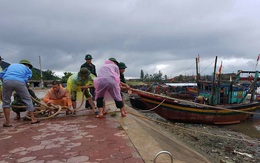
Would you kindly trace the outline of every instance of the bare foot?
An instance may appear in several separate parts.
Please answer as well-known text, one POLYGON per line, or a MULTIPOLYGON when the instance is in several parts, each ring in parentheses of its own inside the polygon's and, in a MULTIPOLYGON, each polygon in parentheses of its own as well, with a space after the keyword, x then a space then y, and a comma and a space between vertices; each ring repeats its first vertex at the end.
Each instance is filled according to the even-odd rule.
POLYGON ((121 117, 126 117, 127 112, 125 110, 121 109, 121 117))
POLYGON ((22 118, 18 115, 13 119, 16 120, 20 120, 22 118))

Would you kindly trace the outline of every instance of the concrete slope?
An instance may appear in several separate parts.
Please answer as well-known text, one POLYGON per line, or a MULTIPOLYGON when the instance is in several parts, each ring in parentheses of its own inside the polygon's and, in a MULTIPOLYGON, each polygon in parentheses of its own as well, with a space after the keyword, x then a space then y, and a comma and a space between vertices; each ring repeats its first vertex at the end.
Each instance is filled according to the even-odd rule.
MULTIPOLYGON (((128 112, 127 118, 122 118, 118 117, 119 122, 122 126, 128 135, 132 142, 139 152, 141 156, 145 162, 153 162, 155 157, 158 152, 163 151, 167 151, 171 153, 175 163, 195 163, 193 162, 200 163, 211 162, 205 157, 200 154, 191 148, 181 142, 171 135, 162 130, 159 126, 154 123, 155 122, 148 121, 137 116, 134 114, 140 114, 135 110, 127 105, 126 109, 128 112)), ((170 162, 170 158, 169 154, 165 153, 158 156, 156 160, 166 162, 170 162)))

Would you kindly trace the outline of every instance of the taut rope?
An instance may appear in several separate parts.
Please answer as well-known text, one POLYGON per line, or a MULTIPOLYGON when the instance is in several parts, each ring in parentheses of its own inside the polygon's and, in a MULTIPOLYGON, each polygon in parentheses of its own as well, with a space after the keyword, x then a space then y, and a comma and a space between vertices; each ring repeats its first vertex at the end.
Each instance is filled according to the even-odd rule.
POLYGON ((148 110, 143 110, 140 112, 147 112, 152 111, 159 107, 159 106, 163 104, 166 99, 164 99, 161 103, 154 107, 148 110))

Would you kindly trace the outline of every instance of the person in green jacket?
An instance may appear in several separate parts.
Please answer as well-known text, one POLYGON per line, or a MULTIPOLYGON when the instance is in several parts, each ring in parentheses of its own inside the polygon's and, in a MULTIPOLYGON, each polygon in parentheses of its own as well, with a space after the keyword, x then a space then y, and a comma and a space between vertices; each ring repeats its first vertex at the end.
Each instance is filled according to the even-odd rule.
MULTIPOLYGON (((21 114, 19 113, 24 112, 26 111, 26 110, 25 106, 24 108, 20 108, 20 106, 24 106, 26 105, 21 99, 17 93, 14 93, 14 100, 11 104, 12 112, 13 110, 16 114, 16 117, 13 119, 18 120, 22 119, 21 118, 21 114), (19 107, 14 107, 17 106, 19 107)), ((40 101, 40 100, 36 95, 34 91, 29 87, 30 85, 28 82, 26 85, 28 89, 29 93, 32 97, 38 101, 40 101)), ((33 101, 34 108, 35 107, 40 106, 37 102, 33 101)))
MULTIPOLYGON (((86 62, 80 66, 82 67, 80 68, 84 68, 84 67, 88 69, 91 73, 92 74, 95 76, 97 76, 96 69, 95 65, 92 63, 92 61, 93 57, 89 54, 88 53, 85 57, 86 62)), ((92 88, 89 88, 89 90, 91 94, 93 99, 94 99, 94 94, 95 96, 94 92, 94 90, 95 92, 94 87, 90 87, 92 88)), ((87 99, 85 103, 85 108, 87 108, 91 107, 87 99)))
POLYGON ((95 105, 91 94, 89 90, 89 88, 93 87, 93 81, 95 78, 96 77, 92 74, 90 72, 87 68, 83 67, 84 68, 81 68, 79 72, 72 75, 68 78, 67 83, 67 89, 71 94, 72 102, 72 106, 74 110, 76 109, 77 93, 78 92, 85 90, 84 93, 84 94, 88 101, 93 111, 93 112, 97 114, 96 111, 95 105))

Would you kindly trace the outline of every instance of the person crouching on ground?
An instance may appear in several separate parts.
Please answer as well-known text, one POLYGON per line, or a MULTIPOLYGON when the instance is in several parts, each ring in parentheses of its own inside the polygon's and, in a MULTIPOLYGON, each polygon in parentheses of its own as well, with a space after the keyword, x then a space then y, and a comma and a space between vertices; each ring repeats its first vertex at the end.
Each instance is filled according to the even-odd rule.
POLYGON ((121 109, 121 116, 124 117, 126 116, 126 113, 124 109, 124 106, 120 92, 120 74, 119 69, 117 65, 118 63, 116 59, 114 58, 109 58, 111 59, 105 61, 105 63, 100 69, 98 75, 96 79, 94 79, 95 93, 95 97, 99 111, 99 115, 95 116, 98 118, 102 118, 105 112, 103 104, 104 97, 106 92, 108 92, 114 100, 117 108, 121 109))
MULTIPOLYGON (((70 92, 65 88, 63 88, 61 84, 57 81, 55 79, 52 83, 52 89, 51 87, 45 95, 43 99, 44 102, 49 106, 53 105, 51 104, 58 105, 68 107, 68 109, 71 108, 72 105, 71 96, 70 92)), ((69 110, 68 111, 67 109, 66 114, 68 114, 69 110)))
POLYGON ((33 113, 34 109, 33 103, 30 95, 28 90, 26 86, 27 81, 32 77, 32 72, 31 70, 33 66, 31 64, 28 60, 21 60, 20 63, 14 63, 5 69, 0 73, 0 79, 2 80, 3 84, 3 97, 2 99, 3 103, 2 105, 5 117, 6 122, 3 125, 3 127, 13 127, 10 123, 10 110, 11 98, 13 91, 15 91, 26 105, 26 110, 30 112, 29 113, 31 118, 31 124, 39 123, 40 121, 35 118, 33 113))
MULTIPOLYGON (((20 112, 21 114, 21 112, 25 112, 26 110, 26 108, 19 108, 22 106, 26 106, 26 105, 21 99, 17 93, 14 93, 14 100, 11 104, 12 109, 16 114, 16 118, 15 116, 14 120, 20 120, 21 118, 20 112), (19 107, 16 107, 17 106, 19 107)), ((26 83, 27 88, 29 92, 29 93, 35 100, 40 101, 38 97, 36 96, 34 91, 31 89, 30 88, 30 84, 28 83, 26 83)), ((33 101, 34 108, 36 106, 41 106, 35 101, 33 101)), ((26 117, 24 117, 24 120, 26 120, 26 117)))
POLYGON ((90 72, 87 68, 81 68, 79 72, 72 75, 68 78, 67 83, 67 90, 71 93, 72 105, 73 109, 76 110, 77 92, 79 92, 85 90, 84 93, 85 97, 87 98, 90 105, 94 113, 97 113, 95 107, 94 100, 93 102, 92 96, 89 91, 89 87, 93 87, 93 79, 95 79, 95 76, 92 74, 90 72))

